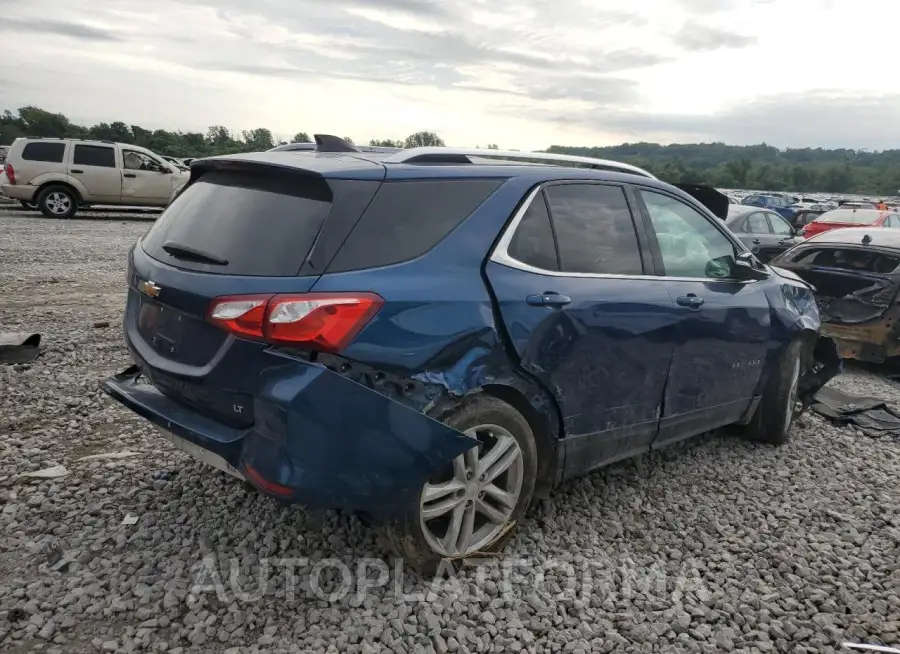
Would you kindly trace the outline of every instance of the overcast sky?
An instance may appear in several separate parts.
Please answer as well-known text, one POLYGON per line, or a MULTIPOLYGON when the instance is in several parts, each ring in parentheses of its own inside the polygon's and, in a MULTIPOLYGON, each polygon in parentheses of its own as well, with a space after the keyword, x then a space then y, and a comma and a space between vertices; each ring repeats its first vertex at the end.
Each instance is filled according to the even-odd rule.
POLYGON ((760 143, 796 147, 811 146, 883 149, 900 147, 900 0, 0 0, 0 109, 33 104, 85 123, 120 120, 150 128, 200 130, 217 123, 236 130, 267 126, 284 139, 299 131, 333 133, 363 142, 371 138, 401 138, 420 129, 436 130, 450 145, 543 148, 551 144, 600 145, 630 141, 760 143))

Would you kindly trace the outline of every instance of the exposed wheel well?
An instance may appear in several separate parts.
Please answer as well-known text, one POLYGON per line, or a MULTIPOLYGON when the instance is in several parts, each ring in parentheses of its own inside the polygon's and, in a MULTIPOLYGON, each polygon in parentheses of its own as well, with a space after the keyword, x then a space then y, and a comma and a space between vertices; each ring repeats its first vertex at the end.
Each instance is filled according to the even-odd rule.
POLYGON ((552 437, 546 421, 522 393, 513 387, 495 384, 490 384, 482 387, 483 392, 507 403, 516 409, 527 421, 532 430, 535 440, 538 454, 537 469, 538 476, 535 487, 535 496, 544 497, 556 483, 558 470, 558 442, 552 437))
POLYGON ((77 189, 72 185, 70 183, 57 181, 51 181, 43 184, 35 192, 33 201, 36 203, 41 193, 48 187, 57 186, 63 187, 69 190, 73 193, 79 204, 83 202, 82 197, 77 189))

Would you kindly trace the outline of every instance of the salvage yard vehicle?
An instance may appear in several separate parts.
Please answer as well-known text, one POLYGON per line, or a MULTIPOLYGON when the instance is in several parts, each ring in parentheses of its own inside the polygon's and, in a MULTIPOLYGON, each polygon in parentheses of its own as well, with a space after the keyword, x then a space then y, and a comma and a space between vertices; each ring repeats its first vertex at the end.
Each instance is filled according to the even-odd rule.
POLYGON ((276 498, 309 506, 361 511, 377 521, 400 558, 419 570, 431 570, 443 559, 499 550, 533 501, 563 480, 725 425, 742 424, 750 438, 774 444, 787 442, 794 418, 816 390, 841 369, 834 344, 820 335, 812 289, 797 277, 762 265, 709 210, 689 195, 628 164, 564 155, 425 147, 392 153, 362 152, 330 136, 316 152, 247 153, 194 160, 189 185, 129 252, 125 340, 135 365, 101 383, 102 390, 158 427, 176 445, 276 498))
POLYGON ((795 229, 790 222, 774 211, 748 206, 742 206, 732 205, 726 225, 760 260, 765 263, 802 240, 799 230, 795 229))
POLYGON ((863 227, 830 230, 805 241, 773 260, 772 265, 791 271, 815 287, 822 323, 821 332, 835 340, 843 358, 878 363, 900 355, 900 229, 863 227))
POLYGON ((891 212, 874 209, 840 208, 822 214, 806 224, 803 229, 803 236, 808 238, 832 229, 867 226, 878 227, 900 227, 900 217, 891 212))
POLYGON ((80 207, 91 205, 115 205, 165 207, 189 180, 189 172, 177 168, 149 150, 137 146, 106 141, 50 138, 17 138, 10 147, 4 167, 6 180, 0 187, 3 194, 24 203, 34 203, 46 217, 64 219, 73 217, 80 207))
POLYGON ((788 219, 792 219, 797 210, 792 207, 793 201, 780 195, 772 194, 752 194, 742 199, 742 204, 748 206, 753 206, 770 209, 788 219))

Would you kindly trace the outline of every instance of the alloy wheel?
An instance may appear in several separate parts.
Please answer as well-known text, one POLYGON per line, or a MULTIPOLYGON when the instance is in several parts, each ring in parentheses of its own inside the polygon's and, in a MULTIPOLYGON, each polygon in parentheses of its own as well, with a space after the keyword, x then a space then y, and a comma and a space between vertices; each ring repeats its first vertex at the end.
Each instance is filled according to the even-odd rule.
POLYGON ((66 214, 71 209, 72 201, 70 197, 64 193, 60 192, 53 192, 48 194, 45 200, 45 205, 49 211, 55 215, 61 216, 66 214))
POLYGON ((420 522, 425 539, 433 550, 443 556, 465 556, 478 551, 500 535, 516 509, 521 494, 524 472, 524 461, 522 451, 515 437, 506 428, 490 424, 469 428, 465 433, 479 441, 479 445, 454 459, 451 471, 437 482, 425 484, 420 497, 420 522))

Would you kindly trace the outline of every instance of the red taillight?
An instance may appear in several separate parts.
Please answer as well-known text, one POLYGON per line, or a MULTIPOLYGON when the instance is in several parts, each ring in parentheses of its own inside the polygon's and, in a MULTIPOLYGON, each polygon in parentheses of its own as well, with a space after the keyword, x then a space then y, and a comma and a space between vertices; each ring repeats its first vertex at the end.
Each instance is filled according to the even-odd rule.
POLYGON ((370 293, 310 293, 293 295, 256 295, 224 297, 215 299, 210 308, 209 317, 210 321, 239 336, 262 340, 274 344, 298 346, 328 351, 338 351, 346 347, 382 306, 383 301, 380 296, 370 293))
POLYGON ((266 295, 264 296, 239 296, 218 298, 214 300, 210 308, 209 317, 212 322, 237 335, 257 339, 263 339, 266 310, 267 305, 272 296, 266 295))
POLYGON ((258 486, 265 491, 277 496, 284 497, 289 497, 293 495, 294 491, 292 488, 266 480, 254 467, 245 464, 244 471, 248 478, 258 486))
POLYGON ((7 177, 9 185, 15 185, 16 183, 15 172, 13 166, 10 164, 4 164, 4 171, 7 177))

